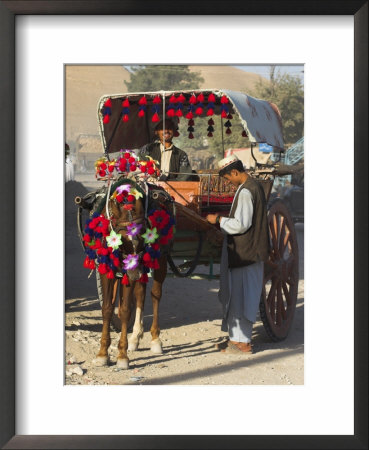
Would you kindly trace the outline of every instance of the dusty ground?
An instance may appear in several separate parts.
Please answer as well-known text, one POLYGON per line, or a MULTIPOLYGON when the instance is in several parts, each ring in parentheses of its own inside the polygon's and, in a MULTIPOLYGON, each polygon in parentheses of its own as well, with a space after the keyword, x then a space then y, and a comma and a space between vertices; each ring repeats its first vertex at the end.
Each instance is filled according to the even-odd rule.
MULTIPOLYGON (((221 308, 217 298, 218 284, 217 280, 181 279, 168 277, 165 281, 160 309, 161 337, 164 349, 163 355, 154 355, 150 352, 151 300, 147 294, 144 317, 145 335, 138 350, 130 354, 130 368, 126 370, 116 370, 115 365, 119 335, 116 331, 112 331, 111 362, 109 367, 101 368, 93 366, 92 361, 98 351, 102 321, 99 303, 97 298, 95 275, 88 279, 88 270, 82 267, 84 255, 77 236, 75 214, 76 208, 72 202, 75 195, 83 194, 94 187, 92 174, 76 176, 84 184, 73 182, 66 183, 66 275, 65 292, 66 296, 65 315, 66 384, 115 384, 212 385, 300 385, 304 383, 304 303, 303 224, 297 224, 300 260, 300 276, 297 307, 292 327, 286 341, 273 343, 266 333, 261 321, 256 322, 253 335, 254 355, 226 355, 215 350, 214 344, 226 336, 220 329, 221 308)), ((203 267, 196 271, 207 273, 207 269, 203 267)), ((214 272, 219 271, 219 265, 214 272)))

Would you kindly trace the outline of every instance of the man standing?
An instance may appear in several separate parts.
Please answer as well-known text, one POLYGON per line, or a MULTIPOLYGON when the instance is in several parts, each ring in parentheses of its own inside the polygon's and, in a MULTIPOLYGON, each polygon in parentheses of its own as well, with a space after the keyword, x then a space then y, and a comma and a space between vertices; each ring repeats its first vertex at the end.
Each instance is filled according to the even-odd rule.
POLYGON ((162 120, 155 126, 155 135, 157 138, 154 143, 147 144, 140 149, 139 156, 145 156, 147 155, 158 161, 162 174, 160 180, 171 180, 182 181, 191 180, 192 176, 191 174, 192 170, 190 164, 187 154, 182 150, 174 146, 172 141, 176 128, 172 120, 166 120, 164 125, 162 120))
POLYGON ((264 262, 268 259, 269 251, 269 239, 266 202, 263 188, 259 183, 246 173, 242 163, 234 154, 218 162, 219 174, 238 188, 234 197, 229 217, 221 217, 217 214, 209 214, 206 219, 213 224, 218 223, 225 234, 222 251, 219 298, 223 306, 223 314, 222 331, 228 331, 229 337, 225 342, 217 345, 218 350, 227 353, 252 353, 252 347, 251 342, 253 323, 255 323, 263 284, 264 262))

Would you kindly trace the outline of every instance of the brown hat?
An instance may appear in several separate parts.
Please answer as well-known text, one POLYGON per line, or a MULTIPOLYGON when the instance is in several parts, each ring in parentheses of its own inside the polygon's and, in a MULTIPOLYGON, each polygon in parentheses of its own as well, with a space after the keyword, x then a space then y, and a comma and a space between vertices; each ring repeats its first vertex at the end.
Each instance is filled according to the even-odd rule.
MULTIPOLYGON (((170 129, 174 130, 173 131, 177 130, 178 126, 170 119, 169 119, 165 120, 165 127, 165 128, 170 129)), ((161 129, 163 129, 164 121, 164 120, 159 121, 155 127, 155 131, 157 131, 161 129)))

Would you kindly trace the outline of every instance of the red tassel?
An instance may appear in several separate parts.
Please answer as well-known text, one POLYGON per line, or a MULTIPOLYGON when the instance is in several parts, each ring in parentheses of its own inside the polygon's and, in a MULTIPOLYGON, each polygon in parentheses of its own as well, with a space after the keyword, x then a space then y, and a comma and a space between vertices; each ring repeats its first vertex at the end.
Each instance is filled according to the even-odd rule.
POLYGON ((227 118, 227 113, 224 111, 222 111, 221 116, 223 118, 227 118))
POLYGON ((195 112, 197 115, 201 115, 203 112, 203 108, 201 107, 197 107, 195 112))
POLYGON ((129 107, 130 105, 129 101, 130 100, 126 99, 122 102, 122 107, 129 107))
POLYGON ((110 117, 107 113, 106 115, 104 115, 103 119, 103 123, 105 124, 109 123, 110 119, 110 117))
POLYGON ((182 94, 181 93, 177 99, 177 101, 181 103, 185 102, 186 99, 184 95, 182 94))
POLYGON ((142 283, 148 283, 148 276, 145 272, 144 275, 143 273, 138 281, 142 283))
POLYGON ((227 128, 226 133, 227 134, 231 134, 232 132, 230 128, 227 128))
POLYGON ((140 110, 138 113, 138 117, 144 117, 145 113, 145 111, 144 110, 140 110))
POLYGON ((90 260, 88 256, 87 255, 84 261, 83 265, 85 268, 89 268, 90 262, 90 260))
POLYGON ((161 97, 158 95, 156 95, 153 100, 153 103, 156 104, 160 104, 161 102, 161 97))
POLYGON ((207 112, 207 116, 211 116, 214 115, 214 110, 211 108, 209 108, 207 112))
POLYGON ((160 119, 158 114, 156 113, 155 113, 152 118, 152 122, 159 122, 160 119))
POLYGON ((248 137, 247 132, 244 130, 243 129, 242 136, 244 137, 248 137))
POLYGON ((145 96, 144 96, 142 97, 141 97, 138 103, 140 105, 147 105, 147 100, 145 96))
POLYGON ((109 272, 108 270, 107 277, 109 279, 113 279, 114 277, 114 273, 111 269, 109 272))
POLYGON ((190 138, 188 139, 193 139, 194 138, 194 134, 193 136, 192 132, 190 132, 188 137, 190 138))
POLYGON ((135 172, 137 168, 136 165, 132 164, 130 166, 130 170, 131 172, 135 172))
POLYGON ((228 99, 224 94, 221 98, 221 102, 222 104, 226 104, 230 102, 229 101, 228 99))
POLYGON ((190 98, 189 103, 194 105, 195 104, 197 103, 197 100, 195 95, 193 94, 190 98))
POLYGON ((149 262, 151 261, 151 257, 149 253, 147 251, 143 256, 143 261, 145 262, 149 262))
POLYGON ((113 166, 115 165, 110 165, 108 166, 108 170, 111 174, 113 172, 115 167, 113 166))
POLYGON ((215 100, 215 96, 212 92, 211 94, 209 94, 208 98, 208 102, 215 102, 216 98, 215 100))
POLYGON ((125 159, 129 159, 131 156, 132 155, 128 152, 125 152, 124 157, 125 159))
POLYGON ((106 172, 104 170, 100 170, 99 172, 99 176, 101 177, 105 177, 106 176, 106 172))
POLYGON ((213 119, 209 119, 208 122, 209 125, 214 125, 214 123, 213 119))
POLYGON ((178 117, 182 117, 183 115, 183 113, 181 109, 178 109, 175 113, 176 116, 178 117))
POLYGON ((175 112, 174 109, 169 109, 167 112, 167 116, 169 117, 173 117, 175 116, 175 112))
POLYGON ((94 260, 90 260, 89 267, 87 267, 91 270, 94 270, 95 268, 95 264, 94 260))
POLYGON ((151 167, 149 167, 147 172, 148 172, 149 175, 153 175, 155 172, 155 170, 151 167))
POLYGON ((127 275, 128 274, 124 274, 124 275, 122 279, 121 284, 128 286, 129 284, 129 279, 127 275))
POLYGON ((177 99, 174 94, 170 97, 169 102, 172 103, 176 103, 177 101, 177 99))
POLYGON ((112 103, 110 97, 109 100, 108 98, 104 104, 105 107, 112 107, 112 103))
POLYGON ((153 263, 153 268, 155 269, 159 269, 160 267, 158 260, 159 259, 155 259, 153 263))
POLYGON ((124 122, 128 122, 129 121, 129 117, 128 114, 124 114, 126 115, 123 115, 122 121, 124 122))
POLYGON ((99 264, 98 269, 98 270, 100 274, 104 274, 107 273, 107 268, 106 264, 102 263, 104 264, 99 264))
POLYGON ((203 102, 204 100, 204 96, 201 92, 197 97, 197 102, 203 102))

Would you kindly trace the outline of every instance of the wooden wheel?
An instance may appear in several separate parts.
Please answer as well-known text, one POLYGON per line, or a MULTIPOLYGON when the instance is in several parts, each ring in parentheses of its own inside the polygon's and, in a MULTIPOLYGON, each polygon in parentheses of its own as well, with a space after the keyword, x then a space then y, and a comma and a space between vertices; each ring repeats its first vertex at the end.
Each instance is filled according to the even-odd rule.
POLYGON ((269 260, 265 263, 264 274, 264 283, 260 306, 260 315, 267 333, 273 341, 279 341, 286 338, 291 326, 296 306, 299 274, 298 269, 298 250, 297 239, 293 221, 289 211, 285 204, 278 199, 272 203, 268 213, 268 220, 271 248, 269 260))

